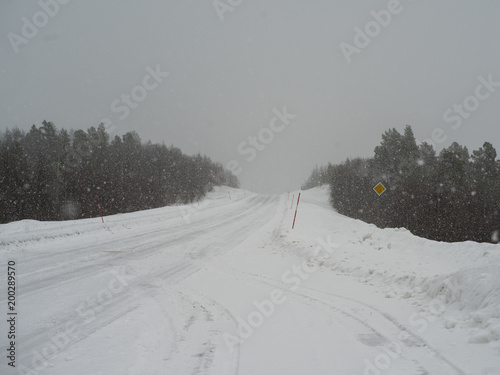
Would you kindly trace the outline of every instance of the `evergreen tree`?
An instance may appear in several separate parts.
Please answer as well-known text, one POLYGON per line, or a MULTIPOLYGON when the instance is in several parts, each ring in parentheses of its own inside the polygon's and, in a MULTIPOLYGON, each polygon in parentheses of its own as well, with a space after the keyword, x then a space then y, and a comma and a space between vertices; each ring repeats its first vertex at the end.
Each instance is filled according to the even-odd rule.
POLYGON ((41 220, 59 220, 90 217, 99 215, 95 195, 99 196, 104 215, 153 208, 176 203, 188 203, 201 198, 215 186, 226 184, 234 187, 238 186, 237 178, 219 164, 202 155, 186 156, 177 148, 142 142, 137 132, 126 133, 123 137, 115 136, 111 143, 104 125, 69 132, 63 129, 58 131, 52 122, 44 121, 38 129, 34 124, 27 134, 14 130, 0 134, 0 223, 27 218, 41 220))
MULTIPOLYGON (((458 241, 471 240, 485 242, 491 241, 496 242, 500 231, 500 161, 496 160, 497 154, 492 145, 487 142, 481 148, 470 155, 467 149, 456 142, 441 151, 437 158, 433 147, 425 143, 417 146, 412 128, 407 125, 402 135, 395 129, 390 129, 383 134, 381 144, 375 148, 373 160, 353 159, 337 165, 329 165, 325 172, 330 188, 331 204, 342 214, 372 223, 376 222, 377 199, 372 189, 378 182, 382 182, 387 189, 380 199, 381 208, 380 227, 405 227, 417 235, 436 240, 447 241, 458 241)), ((318 179, 318 168, 314 168, 308 184, 318 179)))

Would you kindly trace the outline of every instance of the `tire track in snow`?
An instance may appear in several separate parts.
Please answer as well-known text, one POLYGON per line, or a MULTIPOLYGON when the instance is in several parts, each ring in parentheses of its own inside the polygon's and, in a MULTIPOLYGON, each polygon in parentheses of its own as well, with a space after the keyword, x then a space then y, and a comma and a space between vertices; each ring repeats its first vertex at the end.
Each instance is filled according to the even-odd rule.
MULTIPOLYGON (((182 341, 187 345, 192 346, 194 341, 199 345, 195 348, 179 348, 175 354, 180 357, 185 356, 189 356, 196 359, 192 369, 189 371, 193 375, 219 373, 230 374, 237 374, 239 370, 239 363, 240 349, 239 344, 235 351, 231 353, 226 352, 222 336, 225 330, 221 327, 228 325, 228 320, 232 322, 232 325, 236 325, 236 319, 226 308, 214 300, 201 293, 190 290, 178 290, 179 295, 186 301, 188 306, 192 306, 191 312, 185 315, 189 316, 184 327, 185 332, 182 341), (197 319, 193 313, 193 309, 201 316, 197 319), (200 337, 200 330, 205 334, 200 337), (228 368, 226 372, 224 368, 228 368), (206 325, 209 327, 202 327, 206 325)), ((188 369, 184 368, 184 372, 188 369)))
MULTIPOLYGON (((128 263, 150 257, 167 248, 186 243, 186 237, 194 238, 189 242, 197 241, 203 234, 209 234, 218 228, 224 227, 229 223, 234 224, 235 220, 244 218, 257 208, 268 203, 269 197, 257 200, 258 206, 252 206, 234 216, 224 212, 221 219, 215 218, 205 221, 194 227, 185 223, 178 226, 179 231, 171 231, 175 228, 163 228, 148 232, 135 235, 131 238, 123 239, 118 242, 130 246, 116 251, 95 254, 93 258, 86 258, 87 252, 94 250, 96 246, 101 247, 107 246, 116 247, 116 238, 112 238, 98 245, 90 245, 71 249, 65 252, 41 256, 47 261, 54 259, 52 266, 41 269, 37 269, 33 272, 20 273, 19 277, 28 282, 23 287, 22 292, 24 296, 52 288, 55 283, 59 285, 85 279, 109 269, 111 262, 117 265, 128 263), (73 256, 70 262, 63 265, 57 264, 62 255, 67 253, 73 256), (83 252, 86 254, 82 259, 75 256, 83 252), (29 276, 40 275, 41 277, 29 280, 29 276), (135 245, 130 247, 131 239, 135 245), (166 235, 171 238, 165 240, 166 235), (215 227, 211 222, 216 222, 215 227), (152 238, 155 234, 157 237, 152 238)), ((29 262, 38 263, 41 257, 30 257, 29 262)), ((24 269, 34 268, 25 262, 23 266, 24 269)), ((7 299, 3 298, 0 303, 4 303, 7 299)), ((256 199, 251 199, 249 203, 256 199)))
MULTIPOLYGON (((303 286, 298 289, 308 290, 313 292, 348 301, 352 303, 360 305, 381 317, 399 331, 395 336, 400 338, 402 333, 408 335, 408 340, 401 340, 405 346, 410 347, 414 350, 421 347, 424 348, 418 354, 431 360, 431 362, 437 359, 440 363, 440 367, 437 372, 429 372, 432 373, 442 373, 443 367, 451 369, 456 375, 466 375, 466 373, 455 364, 448 359, 421 337, 415 333, 388 313, 384 312, 373 306, 352 298, 303 286)), ((236 269, 231 266, 226 264, 226 266, 234 270, 233 277, 236 273, 239 276, 245 274, 248 281, 257 281, 274 288, 278 288, 294 296, 298 299, 304 300, 308 302, 313 301, 327 306, 347 317, 354 320, 369 329, 377 336, 381 338, 388 343, 396 340, 387 338, 387 335, 381 333, 377 328, 363 320, 363 318, 355 315, 341 308, 332 301, 328 302, 297 291, 293 291, 288 288, 280 281, 263 275, 259 275, 236 269)), ((414 361, 420 365, 423 370, 426 366, 417 359, 406 358, 414 361)))
MULTIPOLYGON (((107 326, 138 308, 144 291, 148 288, 152 280, 159 279, 166 285, 178 282, 199 270, 207 259, 227 251, 253 233, 252 228, 256 228, 266 222, 274 211, 273 206, 269 204, 277 199, 273 197, 259 197, 258 202, 244 211, 238 208, 239 212, 234 215, 228 215, 227 211, 217 215, 212 219, 215 223, 204 221, 194 226, 181 226, 181 231, 172 234, 170 241, 157 244, 146 251, 138 251, 145 246, 144 242, 133 246, 132 252, 126 253, 122 250, 119 254, 101 253, 93 258, 87 260, 87 264, 82 264, 82 259, 77 259, 66 265, 63 271, 57 266, 51 268, 52 273, 45 269, 42 278, 35 278, 23 286, 23 290, 20 296, 24 299, 30 295, 44 291, 57 290, 63 284, 76 283, 95 276, 107 268, 111 262, 124 266, 129 266, 144 258, 160 254, 166 247, 178 244, 186 244, 186 238, 188 234, 196 238, 188 243, 205 238, 207 239, 194 247, 197 260, 189 259, 178 262, 167 269, 141 275, 132 280, 127 280, 129 284, 129 291, 102 307, 104 311, 98 314, 95 319, 90 322, 79 324, 79 334, 77 338, 73 338, 69 346, 77 344, 101 329, 107 326), (226 229, 227 237, 213 237, 211 233, 222 227, 226 229), (240 220, 245 220, 249 225, 241 226, 240 220)), ((54 324, 57 328, 48 330, 44 329, 36 329, 21 337, 23 345, 19 347, 21 352, 28 353, 38 349, 43 350, 49 340, 59 332, 60 328, 76 321, 74 310, 69 307, 70 313, 61 313, 54 324)), ((152 235, 151 232, 132 237, 137 242, 152 235)), ((164 237, 164 229, 154 231, 164 237)), ((89 250, 92 246, 83 247, 89 250)), ((78 250, 72 249, 67 252, 72 252, 78 250)), ((55 259, 61 254, 57 252, 55 259)), ((148 243, 157 242, 153 240, 148 243)))

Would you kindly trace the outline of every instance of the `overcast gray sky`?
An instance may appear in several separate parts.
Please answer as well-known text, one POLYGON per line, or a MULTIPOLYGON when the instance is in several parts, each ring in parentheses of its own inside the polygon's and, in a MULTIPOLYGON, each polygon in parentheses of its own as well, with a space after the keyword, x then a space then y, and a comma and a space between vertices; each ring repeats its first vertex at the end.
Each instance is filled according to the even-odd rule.
POLYGON ((339 162, 348 157, 371 156, 384 131, 393 127, 402 131, 406 124, 411 124, 419 141, 435 137, 437 151, 457 140, 471 151, 489 140, 500 151, 500 83, 500 2, 493 0, 387 1, 219 0, 197 0, 135 1, 113 0, 64 0, 26 1, 5 0, 0 3, 0 130, 16 127, 26 129, 45 120, 52 121, 59 128, 86 129, 106 119, 112 137, 135 129, 143 140, 172 144, 189 154, 202 153, 236 170, 243 187, 261 192, 281 192, 298 189, 315 165, 339 162), (274 113, 288 113, 281 121, 274 113), (257 143, 251 144, 248 137, 257 137, 257 143))

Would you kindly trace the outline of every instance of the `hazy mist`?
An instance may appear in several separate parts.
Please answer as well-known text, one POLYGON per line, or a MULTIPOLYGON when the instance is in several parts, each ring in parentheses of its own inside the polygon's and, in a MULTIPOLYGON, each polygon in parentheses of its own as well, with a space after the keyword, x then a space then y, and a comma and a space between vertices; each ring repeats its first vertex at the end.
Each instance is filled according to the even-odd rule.
POLYGON ((143 140, 174 145, 189 154, 202 153, 234 170, 245 189, 273 193, 298 189, 314 166, 341 161, 348 157, 371 156, 384 131, 393 127, 401 130, 410 123, 418 140, 432 139, 438 151, 456 141, 474 150, 487 140, 500 149, 499 117, 500 113, 500 3, 492 0, 472 1, 335 1, 261 0, 249 1, 231 0, 125 1, 111 0, 16 2, 9 0, 0 4, 0 130, 16 127, 26 130, 44 120, 51 121, 59 128, 87 129, 105 120, 111 137, 135 130, 143 140))

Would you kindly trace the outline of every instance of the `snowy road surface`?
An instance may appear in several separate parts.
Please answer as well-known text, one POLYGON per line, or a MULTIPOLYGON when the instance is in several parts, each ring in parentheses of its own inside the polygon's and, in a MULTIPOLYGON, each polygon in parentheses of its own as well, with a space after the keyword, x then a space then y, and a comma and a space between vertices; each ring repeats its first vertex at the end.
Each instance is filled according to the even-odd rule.
POLYGON ((117 374, 136 375, 159 374, 421 374, 500 374, 500 245, 471 243, 443 244, 414 237, 404 229, 382 229, 339 215, 328 205, 328 193, 323 187, 302 192, 295 230, 290 230, 294 212, 292 193, 275 196, 258 195, 235 189, 219 188, 199 203, 106 217, 104 226, 98 218, 66 222, 23 221, 0 226, 1 287, 1 347, 7 348, 7 262, 16 262, 16 368, 12 368, 3 354, 1 374, 43 374, 58 375, 117 374))

